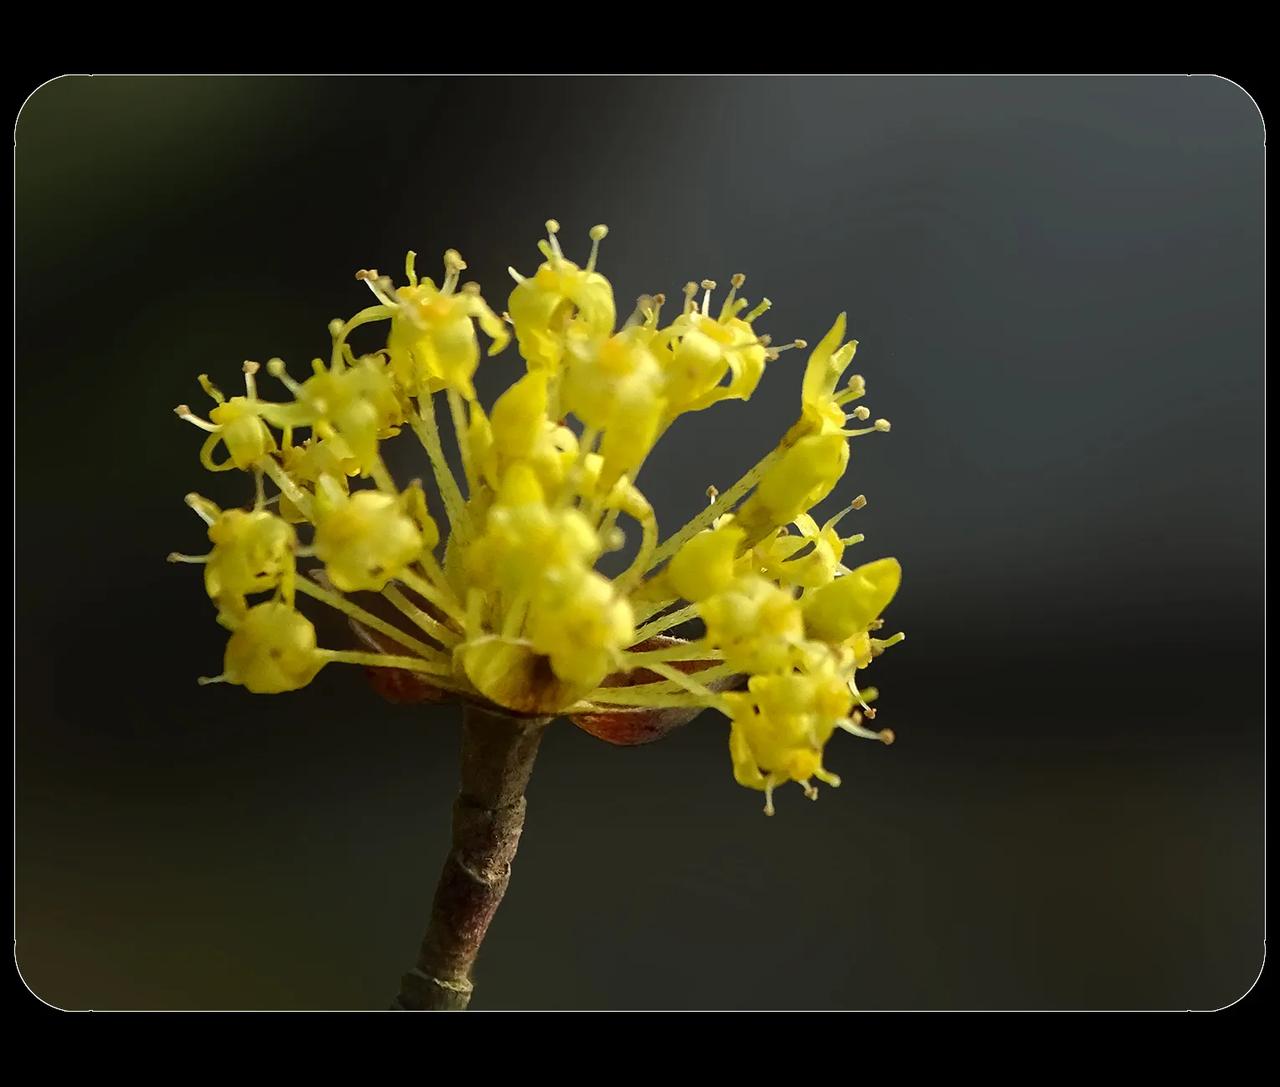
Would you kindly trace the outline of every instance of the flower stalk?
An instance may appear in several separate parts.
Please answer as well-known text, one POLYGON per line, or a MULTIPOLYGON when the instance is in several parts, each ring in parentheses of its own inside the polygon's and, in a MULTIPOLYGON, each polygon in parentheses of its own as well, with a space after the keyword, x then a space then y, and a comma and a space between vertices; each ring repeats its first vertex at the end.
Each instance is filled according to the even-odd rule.
POLYGON ((393 1010, 464 1010, 469 1004, 473 988, 471 972, 485 936, 506 891, 525 819, 527 786, 548 718, 519 718, 497 713, 474 704, 464 708, 461 762, 461 787, 453 808, 452 845, 437 886, 428 925, 414 969, 405 974, 393 1010))

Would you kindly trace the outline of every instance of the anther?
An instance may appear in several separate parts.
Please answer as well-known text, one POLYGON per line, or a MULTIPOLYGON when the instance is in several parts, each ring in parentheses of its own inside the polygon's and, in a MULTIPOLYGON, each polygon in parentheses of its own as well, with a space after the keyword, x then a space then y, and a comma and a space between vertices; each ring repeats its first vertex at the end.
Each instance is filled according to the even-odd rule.
POLYGON ((881 418, 882 419, 876 419, 873 425, 875 430, 888 433, 891 429, 891 425, 889 420, 881 418))
POLYGON ((879 731, 878 735, 880 740, 887 746, 893 744, 896 738, 894 731, 888 728, 884 728, 879 731))
POLYGON ((706 489, 706 495, 711 505, 715 502, 719 496, 719 490, 713 485, 709 485, 706 489))
POLYGON ((868 500, 864 494, 860 494, 854 498, 850 505, 853 510, 860 510, 866 507, 868 500))
POLYGON ((859 420, 863 420, 864 421, 870 417, 870 412, 868 408, 860 405, 852 411, 852 415, 859 420))

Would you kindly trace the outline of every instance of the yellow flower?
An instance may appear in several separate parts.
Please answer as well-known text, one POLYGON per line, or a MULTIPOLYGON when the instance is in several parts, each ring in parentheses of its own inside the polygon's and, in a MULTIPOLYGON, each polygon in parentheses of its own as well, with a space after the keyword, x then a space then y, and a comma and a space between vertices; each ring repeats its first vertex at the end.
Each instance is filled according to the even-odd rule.
POLYGON ((526 278, 510 270, 517 283, 508 300, 508 310, 515 329, 519 350, 531 369, 558 370, 564 351, 566 333, 571 323, 577 323, 589 335, 607 335, 612 331, 616 317, 612 288, 607 279, 594 270, 600 242, 608 231, 599 225, 591 230, 593 245, 591 257, 585 269, 564 258, 557 237, 559 224, 550 219, 547 223, 548 239, 538 244, 545 260, 533 277, 526 278))
POLYGON ((214 545, 205 567, 205 584, 208 595, 219 609, 234 614, 243 614, 246 609, 245 597, 284 586, 290 602, 297 540, 293 528, 282 519, 265 511, 246 511, 234 509, 222 512, 209 528, 209 539, 214 545))
POLYGON ((332 584, 344 592, 360 590, 380 591, 424 550, 425 542, 420 527, 406 510, 404 498, 367 490, 348 495, 328 485, 331 477, 323 477, 317 497, 316 510, 315 553, 323 562, 332 584))
POLYGON ((901 567, 896 559, 886 558, 862 565, 805 597, 803 608, 804 623, 809 636, 832 643, 841 643, 867 631, 895 596, 901 581, 901 567))
POLYGON ((697 423, 682 416, 756 394, 768 362, 803 340, 778 348, 753 328, 769 300, 748 309, 739 274, 716 311, 711 280, 686 287, 683 310, 664 325, 661 294, 643 295, 618 329, 612 286, 595 267, 605 227, 591 229, 591 258, 581 267, 565 258, 550 220, 542 265, 511 292, 507 316, 526 364, 491 405, 481 403, 474 381, 481 357, 477 326, 496 355, 508 344, 508 329, 472 284, 458 284, 466 263, 449 249, 442 283, 416 277, 414 253, 406 258, 404 286, 374 271, 359 272, 375 303, 329 326, 330 356, 296 382, 277 358, 266 365, 293 398, 278 404, 258 396, 255 363, 244 364, 245 395, 227 399, 203 374, 199 381, 216 403, 206 420, 182 406, 177 414, 206 433, 199 460, 210 471, 245 470, 254 484, 251 506, 224 511, 196 494, 187 498, 213 543, 208 555, 170 555, 172 561, 203 564, 206 588, 229 635, 220 680, 263 694, 296 690, 332 661, 425 678, 433 695, 475 701, 515 714, 606 722, 612 717, 715 709, 727 718, 734 777, 767 795, 789 780, 815 796, 814 782, 838 783, 822 760, 835 731, 888 740, 862 726, 876 692, 859 684, 857 674, 904 635, 878 636, 902 573, 891 557, 846 569, 844 550, 862 536, 840 537, 837 523, 862 496, 833 516, 815 511, 842 484, 852 438, 889 428, 857 405, 866 383, 843 377, 856 348, 841 315, 809 356, 794 424, 731 487, 707 489, 709 505, 664 539, 640 473, 668 428, 697 423), (295 606, 301 596, 345 614, 362 638, 363 649, 320 649, 312 623, 295 606), (424 482, 396 481, 407 460, 383 452, 403 430, 422 446, 424 482), (367 325, 384 329, 384 348, 357 357, 348 340, 367 325), (664 635, 687 625, 700 627, 683 640, 664 635), (318 563, 311 576, 297 577, 297 563, 318 563))
POLYGON ((446 277, 440 289, 429 279, 418 281, 413 271, 412 253, 407 265, 411 283, 394 291, 394 307, 387 347, 392 373, 407 395, 428 395, 442 389, 452 389, 471 401, 476 396, 472 380, 479 363, 480 352, 473 321, 477 322, 491 341, 489 355, 497 355, 507 346, 510 336, 501 319, 491 310, 471 284, 456 290, 458 274, 467 267, 455 250, 445 254, 446 277))
POLYGON ((746 531, 750 540, 759 540, 774 527, 788 524, 828 496, 842 476, 848 463, 849 451, 846 438, 838 433, 806 435, 785 451, 765 472, 755 492, 738 513, 737 521, 746 531))
POLYGON ((281 360, 273 359, 268 365, 269 372, 283 380, 296 392, 299 403, 309 408, 312 416, 310 423, 319 437, 339 436, 364 475, 372 474, 380 466, 379 441, 395 436, 404 418, 403 408, 387 364, 380 356, 367 356, 358 360, 354 366, 333 366, 327 369, 317 359, 313 376, 299 387, 289 381, 281 360))
POLYGON ((590 568, 603 549, 598 534, 581 511, 574 509, 552 509, 535 474, 526 464, 516 464, 510 468, 487 515, 484 531, 467 551, 467 572, 471 583, 483 590, 500 592, 509 596, 534 592, 539 581, 579 567, 590 568))
MULTIPOLYGON (((745 276, 738 274, 732 277, 730 290, 717 317, 710 315, 710 296, 716 285, 714 281, 703 280, 701 286, 705 293, 701 307, 695 304, 696 283, 686 284, 684 312, 659 339, 670 343, 666 356, 667 394, 672 414, 702 410, 725 399, 749 399, 759 385, 767 361, 777 357, 782 348, 769 348, 769 338, 756 335, 751 323, 771 307, 767 298, 745 316, 739 316, 749 303, 735 293, 745 283, 745 276), (728 384, 722 384, 727 374, 730 379, 728 384)), ((803 346, 802 340, 792 346, 803 346)))
POLYGON ((793 651, 804 637, 804 622, 799 604, 791 593, 759 576, 750 575, 740 579, 723 591, 700 602, 698 612, 706 627, 706 642, 720 651, 735 670, 750 674, 768 673, 787 668, 793 660, 793 651))
POLYGON ((318 653, 315 628, 303 615, 282 602, 270 601, 251 608, 235 628, 228 643, 224 659, 224 674, 228 681, 242 685, 254 693, 272 694, 295 690, 307 685, 323 665, 325 659, 318 653))
POLYGON ((844 569, 841 563, 846 546, 862 541, 862 535, 840 537, 835 527, 850 510, 851 506, 840 511, 820 528, 809 514, 801 514, 793 521, 800 535, 789 534, 784 527, 753 549, 750 560, 769 577, 785 584, 808 589, 815 589, 827 584, 844 569))
MULTIPOLYGON (((287 473, 300 487, 313 491, 322 476, 328 476, 345 494, 349 492, 348 476, 357 476, 362 468, 345 443, 336 433, 327 438, 312 438, 297 446, 289 446, 282 451, 282 464, 287 473)), ((305 523, 308 517, 292 502, 288 495, 282 494, 279 501, 280 516, 292 524, 305 523)))
POLYGON ((729 588, 734 578, 735 556, 744 538, 744 530, 731 523, 716 528, 702 531, 689 540, 672 559, 667 572, 670 585, 678 595, 693 602, 698 602, 729 588))
POLYGON ((621 663, 620 655, 633 639, 635 629, 632 609, 625 599, 618 596, 610 580, 594 571, 570 568, 562 577, 550 580, 530 606, 528 637, 533 647, 547 657, 554 672, 560 679, 590 691, 621 663))

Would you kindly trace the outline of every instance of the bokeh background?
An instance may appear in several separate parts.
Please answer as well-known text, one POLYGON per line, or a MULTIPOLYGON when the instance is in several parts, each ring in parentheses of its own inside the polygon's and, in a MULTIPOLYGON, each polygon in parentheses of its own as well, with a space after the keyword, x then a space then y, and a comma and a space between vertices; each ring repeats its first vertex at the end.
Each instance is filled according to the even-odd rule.
MULTIPOLYGON (((774 299, 765 330, 816 340, 845 308, 873 411, 894 421, 893 434, 858 440, 840 502, 865 491, 863 556, 899 555, 906 582, 888 618, 909 640, 873 666, 894 748, 837 737, 827 762, 846 782, 813 805, 788 788, 773 820, 731 778, 724 721, 712 713, 650 748, 613 749, 562 722, 550 731, 532 784, 525 842, 478 968, 475 1008, 1212 1009, 1248 991, 1263 961, 1263 121, 1248 94, 1224 78, 60 78, 38 88, 16 127, 17 782, 16 962, 39 998, 64 1009, 385 1009, 414 957, 447 838, 459 735, 451 712, 381 704, 356 670, 332 666, 305 692, 270 698, 193 682, 219 670, 222 641, 195 569, 165 564, 168 550, 201 551, 202 527, 181 502, 189 489, 243 501, 246 483, 200 470, 197 434, 170 414, 175 402, 203 403, 197 372, 234 387, 242 359, 282 355, 298 370, 327 349, 326 321, 366 305, 355 268, 398 269, 411 246, 424 270, 455 245, 499 310, 509 289, 506 265, 532 270, 544 219, 559 217, 571 255, 585 256, 589 225, 610 224, 601 262, 620 299, 745 270, 748 296, 774 299)), ((757 399, 688 418, 658 448, 641 482, 674 527, 774 441, 797 413, 800 352, 772 364, 757 399)), ((482 392, 489 399, 518 372, 514 352, 484 364, 482 392)))

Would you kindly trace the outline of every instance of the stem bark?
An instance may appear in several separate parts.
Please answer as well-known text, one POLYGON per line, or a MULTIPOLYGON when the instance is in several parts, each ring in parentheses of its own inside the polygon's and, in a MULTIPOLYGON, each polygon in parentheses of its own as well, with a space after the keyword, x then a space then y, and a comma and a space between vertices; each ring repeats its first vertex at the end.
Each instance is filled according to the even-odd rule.
POLYGON ((471 972, 486 933, 505 892, 524 823, 526 807, 525 791, 548 718, 513 718, 468 704, 464 709, 461 757, 461 788, 453 810, 452 845, 437 886, 429 922, 415 968, 402 977, 400 993, 392 1010, 464 1010, 469 1004, 473 988, 471 972))

